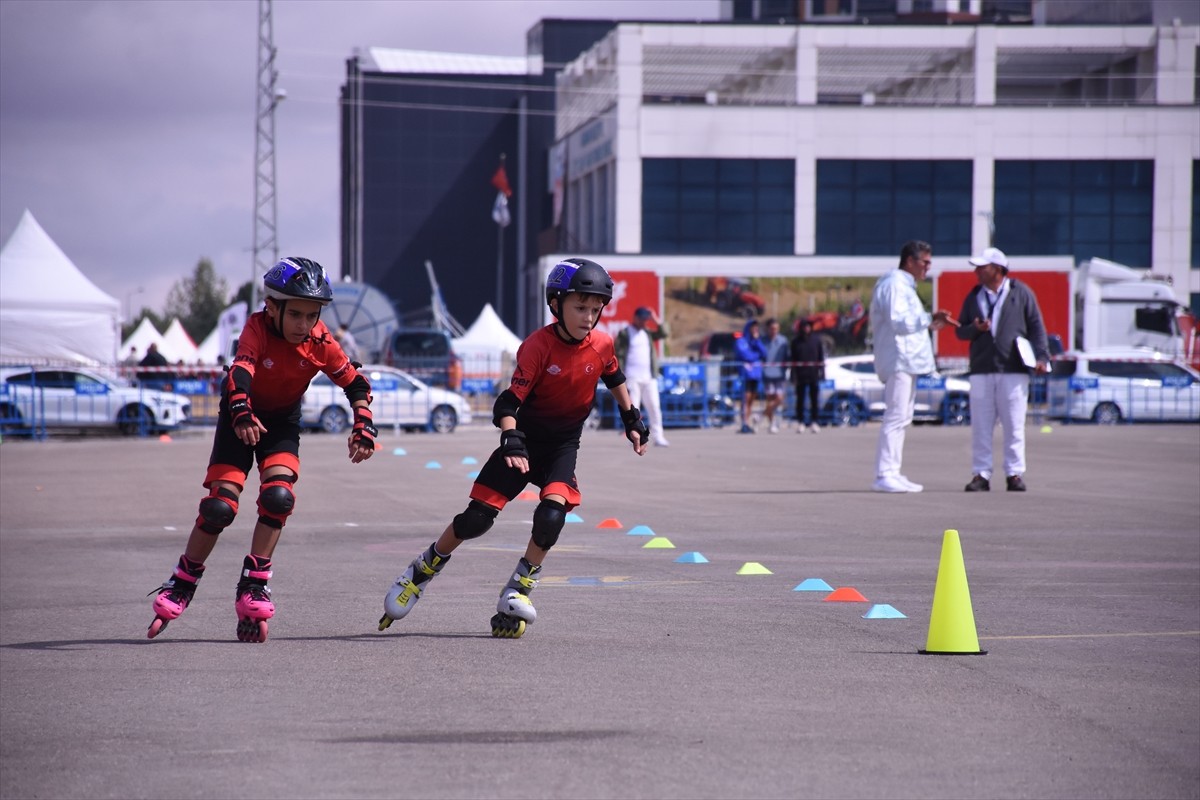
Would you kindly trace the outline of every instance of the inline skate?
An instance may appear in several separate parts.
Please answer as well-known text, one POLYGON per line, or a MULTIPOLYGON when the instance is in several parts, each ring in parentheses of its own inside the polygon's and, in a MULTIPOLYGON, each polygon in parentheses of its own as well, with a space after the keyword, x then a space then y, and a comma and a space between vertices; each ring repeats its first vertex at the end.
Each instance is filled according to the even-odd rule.
POLYGON ((523 556, 519 561, 517 568, 501 592, 497 607, 497 612, 491 619, 492 636, 502 638, 518 638, 524 634, 527 625, 535 621, 537 616, 536 611, 528 596, 538 584, 537 574, 542 570, 540 565, 533 565, 523 556))
POLYGON ((197 584, 205 569, 204 565, 182 555, 171 576, 159 587, 153 590, 148 594, 157 594, 153 602, 153 609, 156 616, 148 628, 147 637, 152 639, 165 630, 169 623, 181 615, 193 599, 197 584))
POLYGON ((248 554, 243 561, 242 576, 237 585, 235 608, 238 617, 237 634, 238 641, 260 643, 266 641, 268 634, 268 620, 274 616, 275 609, 267 583, 272 574, 272 561, 268 558, 248 554))
POLYGON ((419 600, 426 583, 439 574, 451 557, 438 555, 432 543, 423 554, 412 561, 404 573, 398 577, 386 596, 384 604, 385 614, 379 619, 378 630, 383 631, 395 620, 401 619, 409 613, 419 600))

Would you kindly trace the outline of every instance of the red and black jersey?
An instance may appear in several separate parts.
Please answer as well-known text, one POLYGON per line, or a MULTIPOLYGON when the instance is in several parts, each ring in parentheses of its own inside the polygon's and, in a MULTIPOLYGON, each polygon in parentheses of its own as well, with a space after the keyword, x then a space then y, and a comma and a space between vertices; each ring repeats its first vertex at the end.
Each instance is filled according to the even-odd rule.
POLYGON ((518 414, 518 428, 528 433, 563 433, 581 428, 591 409, 595 397, 597 382, 602 376, 619 372, 612 338, 605 331, 593 330, 580 344, 568 344, 555 334, 551 324, 532 333, 518 349, 510 390, 522 402, 518 414))
POLYGON ((325 372, 335 384, 344 389, 361 376, 324 323, 318 320, 305 342, 294 346, 271 330, 271 323, 264 310, 251 314, 238 341, 238 348, 225 384, 226 394, 233 388, 235 371, 239 368, 249 373, 251 379, 249 393, 252 406, 256 412, 264 413, 289 411, 298 405, 310 382, 318 371, 325 372))

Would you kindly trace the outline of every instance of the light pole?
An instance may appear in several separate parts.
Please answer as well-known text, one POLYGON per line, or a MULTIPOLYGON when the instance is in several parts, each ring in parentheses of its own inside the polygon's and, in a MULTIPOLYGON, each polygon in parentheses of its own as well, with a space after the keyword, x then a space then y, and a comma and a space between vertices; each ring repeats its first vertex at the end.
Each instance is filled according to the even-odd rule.
POLYGON ((126 311, 125 318, 126 324, 132 323, 132 296, 144 293, 144 287, 140 285, 137 289, 126 293, 126 311))

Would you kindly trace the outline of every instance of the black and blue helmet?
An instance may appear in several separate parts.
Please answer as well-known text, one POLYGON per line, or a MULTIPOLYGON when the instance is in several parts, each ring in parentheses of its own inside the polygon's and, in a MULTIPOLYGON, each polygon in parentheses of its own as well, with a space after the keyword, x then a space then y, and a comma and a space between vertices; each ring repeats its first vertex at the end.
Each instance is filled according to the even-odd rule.
POLYGON ((560 261, 551 271, 546 282, 546 295, 547 303, 556 298, 561 298, 572 292, 597 295, 607 304, 613 298, 613 282, 611 277, 603 267, 595 262, 584 258, 572 257, 560 261))
POLYGON ((323 306, 332 301, 332 289, 324 268, 314 260, 298 257, 287 257, 282 259, 263 276, 265 296, 284 301, 294 299, 317 301, 323 306))

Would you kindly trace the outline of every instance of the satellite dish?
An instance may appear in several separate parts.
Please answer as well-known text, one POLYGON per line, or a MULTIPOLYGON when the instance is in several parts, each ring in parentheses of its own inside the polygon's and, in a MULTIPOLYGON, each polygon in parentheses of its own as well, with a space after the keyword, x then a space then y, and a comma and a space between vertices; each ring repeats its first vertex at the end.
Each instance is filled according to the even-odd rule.
POLYGON ((360 352, 360 358, 367 363, 377 363, 391 332, 399 327, 397 315, 391 301, 379 290, 367 284, 354 282, 332 283, 333 300, 321 317, 333 332, 344 324, 354 337, 360 352))

